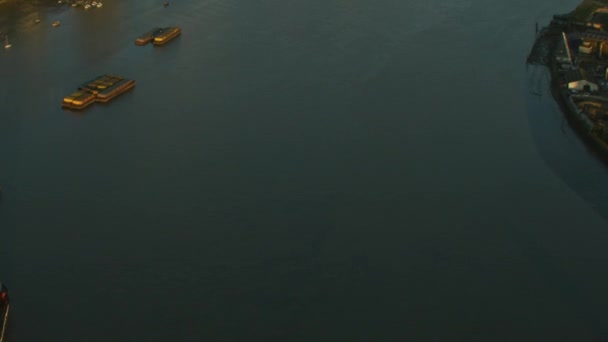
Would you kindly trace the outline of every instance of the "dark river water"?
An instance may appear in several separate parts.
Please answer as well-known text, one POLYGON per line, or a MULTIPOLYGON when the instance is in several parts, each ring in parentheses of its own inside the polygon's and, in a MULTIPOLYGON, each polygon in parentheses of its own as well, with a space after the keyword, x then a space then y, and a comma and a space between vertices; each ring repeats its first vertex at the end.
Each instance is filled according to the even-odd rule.
POLYGON ((425 0, 312 0, 175 0, 166 8, 151 0, 106 0, 102 9, 45 8, 40 11, 41 24, 33 25, 34 13, 3 11, 2 23, 14 47, 0 53, 0 279, 11 289, 12 302, 7 341, 437 341, 608 340, 608 171, 569 128, 547 91, 546 73, 538 67, 526 68, 525 61, 533 42, 535 21, 545 25, 553 14, 573 10, 577 0, 425 0), (107 105, 95 105, 79 115, 61 110, 60 101, 81 83, 106 72, 137 80, 136 88, 107 105), (184 34, 162 48, 134 46, 133 40, 153 26, 180 25, 184 34), (532 87, 542 96, 528 95, 532 87))

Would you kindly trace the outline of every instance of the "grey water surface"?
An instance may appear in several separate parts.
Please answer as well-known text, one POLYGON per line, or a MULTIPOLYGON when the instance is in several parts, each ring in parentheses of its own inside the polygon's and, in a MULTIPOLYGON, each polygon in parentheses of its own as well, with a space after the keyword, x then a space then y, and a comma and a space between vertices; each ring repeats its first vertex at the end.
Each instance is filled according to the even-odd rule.
POLYGON ((174 0, 167 8, 152 0, 106 1, 103 8, 88 10, 51 6, 40 7, 41 24, 33 24, 34 12, 4 11, 1 32, 8 32, 13 48, 0 51, 0 275, 13 297, 8 342, 49 341, 511 341, 532 340, 595 341, 608 339, 608 171, 568 128, 548 92, 544 70, 524 65, 534 39, 534 23, 547 24, 552 14, 572 11, 578 1, 476 0, 334 0, 314 1, 174 0), (96 105, 79 114, 62 111, 60 101, 81 83, 106 72, 137 80, 136 88, 107 105, 96 105), (154 26, 181 25, 184 34, 162 48, 134 46, 134 39, 154 26), (530 87, 542 87, 543 96, 530 95, 530 87))

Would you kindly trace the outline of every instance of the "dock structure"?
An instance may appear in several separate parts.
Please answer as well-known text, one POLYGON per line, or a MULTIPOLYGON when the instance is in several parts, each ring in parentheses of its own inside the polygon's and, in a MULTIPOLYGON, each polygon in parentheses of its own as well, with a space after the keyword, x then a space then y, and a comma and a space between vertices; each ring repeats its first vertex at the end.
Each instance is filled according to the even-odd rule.
POLYGON ((136 38, 135 43, 137 45, 145 45, 151 42, 156 46, 163 45, 178 36, 181 32, 181 27, 166 27, 160 28, 156 27, 136 38))
POLYGON ((73 93, 65 97, 62 103, 62 107, 69 109, 81 110, 89 106, 95 102, 100 102, 105 103, 135 86, 135 81, 133 80, 111 75, 102 75, 83 84, 73 93))

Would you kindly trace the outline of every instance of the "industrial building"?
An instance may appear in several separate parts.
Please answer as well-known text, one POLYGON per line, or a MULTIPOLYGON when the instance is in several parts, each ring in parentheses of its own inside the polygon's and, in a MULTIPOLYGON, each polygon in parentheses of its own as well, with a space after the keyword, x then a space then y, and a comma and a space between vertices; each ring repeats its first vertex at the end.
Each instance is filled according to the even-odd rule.
POLYGON ((586 31, 581 34, 582 43, 579 47, 579 52, 585 54, 591 54, 592 52, 596 52, 599 58, 600 57, 608 58, 608 32, 598 31, 586 31))
POLYGON ((564 75, 565 83, 568 89, 574 91, 579 91, 594 92, 599 90, 598 86, 589 76, 585 70, 579 69, 574 70, 568 70, 564 75))

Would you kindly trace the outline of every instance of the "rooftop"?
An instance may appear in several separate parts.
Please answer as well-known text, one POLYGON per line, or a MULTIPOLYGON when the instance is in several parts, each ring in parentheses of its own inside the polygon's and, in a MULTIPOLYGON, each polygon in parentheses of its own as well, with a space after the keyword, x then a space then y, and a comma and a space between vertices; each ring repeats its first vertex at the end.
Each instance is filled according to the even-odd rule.
POLYGON ((583 39, 596 40, 604 41, 608 41, 608 32, 598 31, 585 31, 587 32, 583 32, 581 36, 583 39))
POLYGON ((574 82, 582 80, 587 80, 585 81, 593 82, 585 70, 581 69, 577 69, 573 70, 567 70, 564 76, 565 80, 567 83, 574 82))

